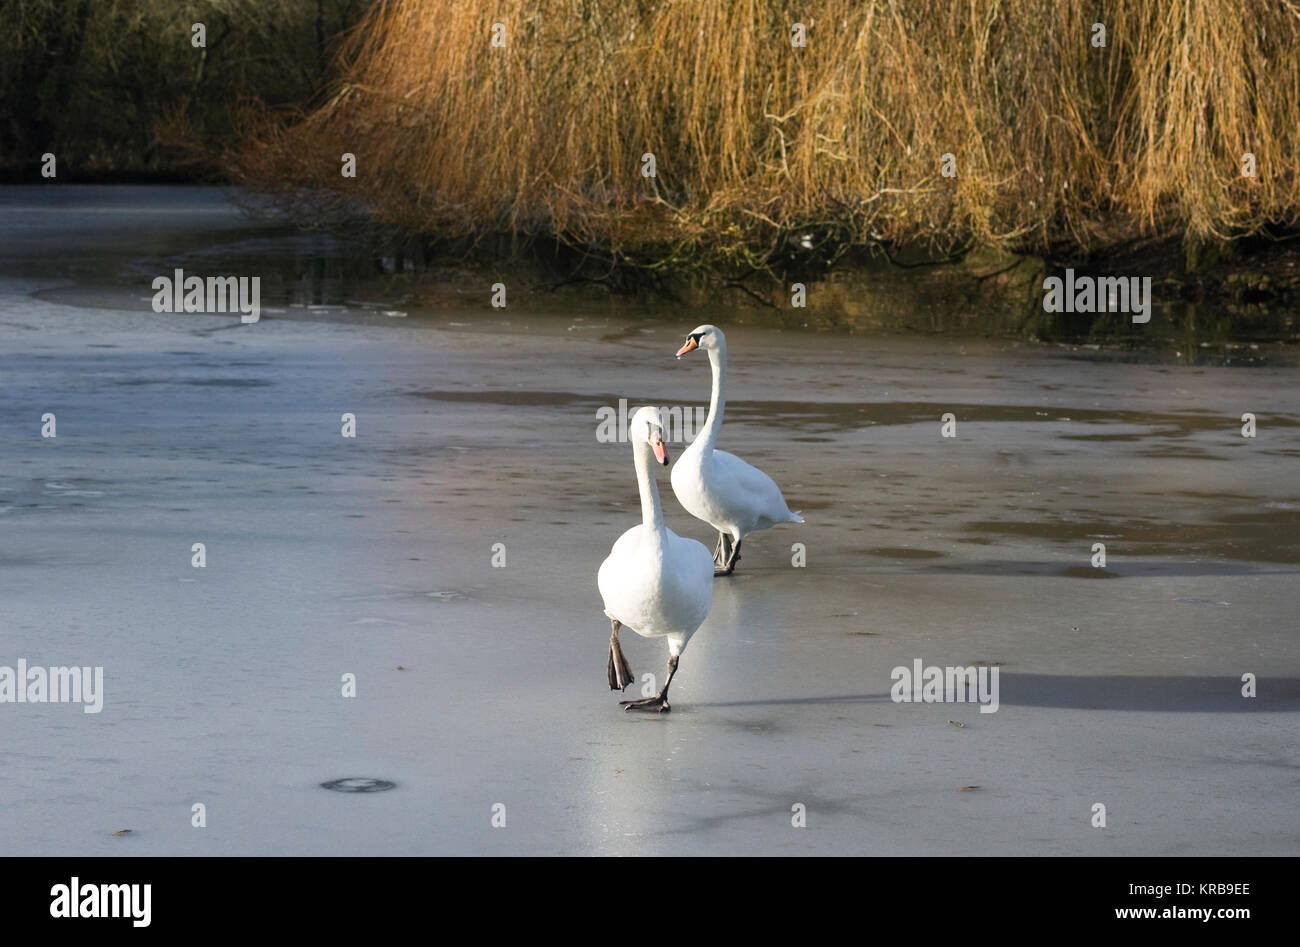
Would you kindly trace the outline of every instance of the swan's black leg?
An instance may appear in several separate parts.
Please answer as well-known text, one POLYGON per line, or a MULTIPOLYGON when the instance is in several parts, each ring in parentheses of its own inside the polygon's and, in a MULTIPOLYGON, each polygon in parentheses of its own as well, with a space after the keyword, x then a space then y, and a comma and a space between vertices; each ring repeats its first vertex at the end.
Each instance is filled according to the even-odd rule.
POLYGON ((620 701, 620 705, 625 707, 625 711, 638 710, 656 711, 660 713, 668 713, 671 709, 667 697, 670 684, 678 666, 679 659, 677 655, 671 655, 668 662, 668 675, 663 687, 656 696, 639 700, 627 701, 620 701))
POLYGON ((612 620, 612 627, 610 643, 610 652, 607 673, 609 686, 613 690, 624 690, 633 680, 633 674, 628 663, 621 650, 618 635, 621 624, 618 620, 612 620))
POLYGON ((728 576, 732 574, 736 564, 740 559, 739 551, 741 546, 741 541, 737 540, 734 546, 730 548, 725 564, 722 564, 720 568, 715 569, 715 576, 728 576))

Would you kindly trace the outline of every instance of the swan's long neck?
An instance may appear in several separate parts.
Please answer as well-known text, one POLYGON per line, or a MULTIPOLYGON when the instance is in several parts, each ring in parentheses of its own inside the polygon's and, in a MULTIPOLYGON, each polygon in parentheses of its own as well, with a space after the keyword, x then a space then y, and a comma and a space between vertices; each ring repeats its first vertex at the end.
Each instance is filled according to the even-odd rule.
POLYGON ((634 444, 634 460, 642 508, 643 524, 651 531, 658 534, 663 532, 664 526, 663 514, 656 482, 651 467, 651 449, 648 444, 638 441, 634 444))
POLYGON ((714 448, 722 424, 726 398, 726 352, 725 347, 707 350, 712 374, 712 389, 710 406, 708 416, 700 435, 704 442, 706 448, 710 450, 714 448))

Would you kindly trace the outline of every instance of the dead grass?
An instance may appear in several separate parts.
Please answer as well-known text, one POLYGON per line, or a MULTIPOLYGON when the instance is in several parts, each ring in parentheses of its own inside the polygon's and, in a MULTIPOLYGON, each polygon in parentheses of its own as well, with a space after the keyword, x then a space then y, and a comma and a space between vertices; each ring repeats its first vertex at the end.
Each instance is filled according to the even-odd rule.
POLYGON ((725 0, 500 0, 492 4, 443 0, 389 0, 375 6, 345 48, 338 91, 323 107, 295 122, 263 121, 230 166, 242 181, 351 194, 384 221, 452 237, 496 231, 551 235, 646 265, 722 260, 762 266, 806 230, 824 247, 999 244, 1017 250, 1064 245, 1086 251, 1141 236, 1183 235, 1189 246, 1223 241, 1300 219, 1300 3, 1295 0, 1118 0, 1105 4, 1050 0, 824 0, 815 11, 800 3, 725 0), (799 20, 807 25, 807 48, 791 48, 790 26, 799 20), (358 178, 341 178, 339 155, 357 155, 358 178), (495 22, 506 24, 507 48, 489 45, 495 22), (1257 178, 1241 177, 1243 153, 1256 155, 1257 178), (1107 47, 1092 47, 1093 22, 1105 22, 1107 47), (656 156, 657 178, 641 176, 644 153, 656 156), (956 178, 939 174, 945 152, 956 157, 956 178))

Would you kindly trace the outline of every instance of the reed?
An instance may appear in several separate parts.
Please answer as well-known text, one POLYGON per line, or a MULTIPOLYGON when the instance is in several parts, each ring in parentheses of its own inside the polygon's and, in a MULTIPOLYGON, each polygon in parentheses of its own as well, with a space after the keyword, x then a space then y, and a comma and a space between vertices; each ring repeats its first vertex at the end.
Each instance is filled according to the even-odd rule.
POLYGON ((342 48, 338 84, 323 106, 305 115, 262 117, 228 163, 244 182, 324 190, 356 201, 383 221, 455 238, 493 232, 549 236, 647 266, 725 260, 762 267, 807 231, 820 251, 887 244, 951 249, 974 245, 1087 252, 1143 237, 1180 235, 1192 247, 1295 224, 1300 216, 1300 3, 1295 0, 1169 0, 824 0, 815 7, 776 0, 500 0, 492 4, 454 0, 388 0, 375 5, 342 48), (357 155, 357 178, 339 175, 343 152, 357 155), (791 24, 805 23, 807 47, 791 46, 791 24), (506 47, 490 45, 494 23, 505 24, 506 47), (1256 156, 1257 177, 1240 174, 1246 152, 1256 156), (1106 47, 1091 45, 1096 21, 1106 25, 1106 47), (655 155, 657 177, 641 175, 645 153, 655 155), (940 174, 944 154, 955 157, 956 177, 940 174))

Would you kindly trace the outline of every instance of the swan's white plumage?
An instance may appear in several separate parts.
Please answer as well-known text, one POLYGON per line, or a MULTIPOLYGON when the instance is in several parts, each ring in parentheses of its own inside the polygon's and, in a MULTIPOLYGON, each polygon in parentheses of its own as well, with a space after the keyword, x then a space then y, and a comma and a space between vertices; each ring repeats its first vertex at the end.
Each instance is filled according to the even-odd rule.
POLYGON ((785 522, 805 522, 799 512, 790 510, 778 486, 770 476, 736 456, 715 448, 725 407, 726 389, 726 342, 722 331, 711 325, 702 325, 689 335, 708 355, 712 369, 713 383, 709 415, 704 428, 679 459, 671 474, 671 485, 680 503, 688 512, 738 541, 750 532, 785 522))
POLYGON ((752 531, 765 529, 782 522, 805 522, 800 514, 790 510, 777 484, 767 474, 728 452, 715 449, 709 450, 700 438, 683 453, 672 471, 671 481, 674 492, 682 506, 694 516, 739 540, 752 531))
POLYGON ((644 407, 634 415, 630 427, 644 522, 623 532, 598 570, 598 587, 604 603, 605 614, 644 637, 666 637, 671 655, 680 655, 690 637, 706 619, 711 605, 713 582, 713 559, 708 549, 697 541, 679 536, 663 524, 658 492, 653 478, 650 447, 640 432, 652 423, 662 429, 657 410, 644 407))
POLYGON ((662 543, 641 524, 626 531, 615 544, 598 571, 598 585, 607 615, 644 637, 667 637, 671 655, 680 654, 689 638, 703 623, 710 609, 713 583, 713 559, 707 548, 697 541, 681 537, 665 528, 662 543))

